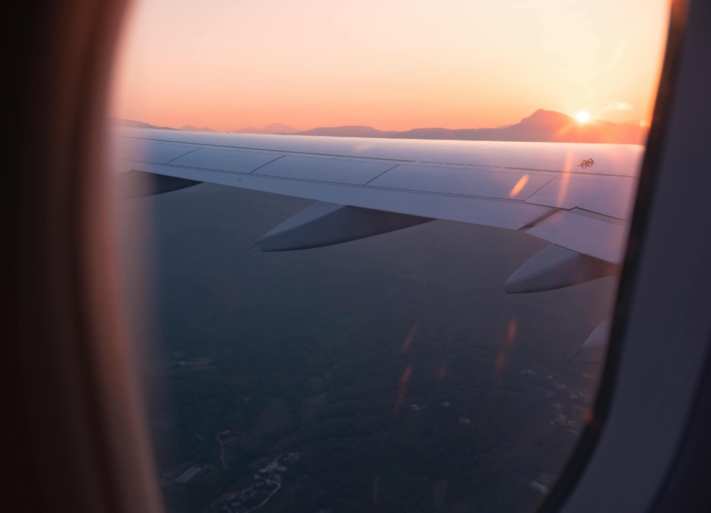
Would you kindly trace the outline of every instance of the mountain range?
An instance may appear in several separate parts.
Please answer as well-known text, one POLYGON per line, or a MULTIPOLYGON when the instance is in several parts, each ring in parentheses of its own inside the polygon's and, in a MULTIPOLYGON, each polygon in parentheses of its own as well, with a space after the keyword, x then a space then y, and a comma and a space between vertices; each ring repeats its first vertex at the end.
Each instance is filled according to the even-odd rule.
POLYGON ((530 116, 522 119, 519 123, 493 128, 459 129, 435 128, 418 128, 405 131, 383 131, 367 126, 321 127, 295 134, 295 135, 415 139, 461 140, 539 142, 577 142, 600 143, 643 144, 648 130, 638 124, 626 123, 616 123, 599 120, 582 123, 578 122, 571 117, 561 113, 539 109, 530 116))
POLYGON ((146 128, 175 130, 174 128, 157 126, 149 124, 144 122, 114 117, 110 119, 110 123, 115 126, 125 127, 132 128, 146 128))
MULTIPOLYGON (((320 127, 304 131, 286 125, 274 123, 263 128, 246 127, 232 132, 247 133, 315 136, 380 138, 496 141, 543 142, 576 142, 630 144, 644 144, 648 130, 637 123, 616 123, 600 120, 581 123, 569 116, 557 112, 540 109, 515 124, 492 128, 459 129, 435 128, 417 128, 405 131, 382 131, 369 126, 352 126, 320 127)), ((137 121, 114 118, 113 122, 118 125, 139 128, 164 128, 137 121)), ((208 127, 200 128, 187 124, 179 130, 210 132, 216 132, 208 127)))
MULTIPOLYGON (((158 126, 140 121, 125 119, 114 117, 110 122, 115 126, 119 126, 133 128, 148 128, 174 130, 201 132, 218 132, 208 127, 199 127, 192 125, 186 125, 178 129, 170 127, 158 126)), ((262 128, 248 127, 230 131, 232 133, 276 134, 290 134, 300 132, 299 129, 283 124, 273 123, 262 128)))
POLYGON ((267 134, 291 134, 300 132, 300 129, 295 128, 288 125, 277 123, 273 123, 264 127, 265 128, 246 127, 232 131, 239 133, 267 134))

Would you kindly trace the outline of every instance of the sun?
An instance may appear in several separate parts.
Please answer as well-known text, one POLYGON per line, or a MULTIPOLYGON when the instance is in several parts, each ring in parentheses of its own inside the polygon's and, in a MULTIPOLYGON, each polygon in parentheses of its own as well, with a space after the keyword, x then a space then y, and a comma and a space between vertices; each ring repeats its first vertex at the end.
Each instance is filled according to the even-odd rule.
POLYGON ((584 123, 590 121, 591 117, 590 113, 587 111, 580 111, 576 113, 575 117, 579 122, 584 123))

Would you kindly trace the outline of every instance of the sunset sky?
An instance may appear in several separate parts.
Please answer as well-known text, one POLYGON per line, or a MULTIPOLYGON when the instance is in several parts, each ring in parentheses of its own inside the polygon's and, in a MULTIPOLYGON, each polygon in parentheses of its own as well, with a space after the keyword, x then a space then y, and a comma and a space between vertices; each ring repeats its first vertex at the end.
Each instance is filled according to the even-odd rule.
POLYGON ((670 0, 186 0, 134 0, 118 56, 111 115, 175 128, 189 124, 227 131, 279 122, 302 129, 342 125, 368 125, 384 130, 405 130, 418 127, 474 128, 514 123, 541 107, 571 115, 588 110, 593 119, 636 122, 649 119, 664 47, 670 0))

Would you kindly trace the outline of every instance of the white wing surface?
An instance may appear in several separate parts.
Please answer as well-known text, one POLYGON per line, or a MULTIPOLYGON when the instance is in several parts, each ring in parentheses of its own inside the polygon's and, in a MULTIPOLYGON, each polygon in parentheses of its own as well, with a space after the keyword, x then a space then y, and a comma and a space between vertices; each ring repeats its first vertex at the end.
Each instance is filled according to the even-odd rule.
MULTIPOLYGON (((354 207, 351 212, 385 212, 403 216, 407 221, 394 229, 433 219, 451 220, 524 231, 569 251, 571 257, 583 256, 613 264, 621 263, 643 147, 632 145, 458 141, 436 141, 206 133, 143 129, 117 129, 113 138, 117 171, 138 171, 200 182, 206 182, 311 199, 331 205, 354 207)), ((334 208, 319 207, 292 221, 287 228, 307 224, 328 214, 331 225, 335 222, 334 208)), ((546 259, 541 257, 544 264, 529 270, 539 277, 546 269, 546 259)), ((559 251, 554 259, 554 267, 561 268, 559 251)), ((340 223, 352 222, 343 216, 340 223)), ((320 224, 322 232, 331 228, 320 224)), ((365 223, 374 223, 372 216, 365 223)))

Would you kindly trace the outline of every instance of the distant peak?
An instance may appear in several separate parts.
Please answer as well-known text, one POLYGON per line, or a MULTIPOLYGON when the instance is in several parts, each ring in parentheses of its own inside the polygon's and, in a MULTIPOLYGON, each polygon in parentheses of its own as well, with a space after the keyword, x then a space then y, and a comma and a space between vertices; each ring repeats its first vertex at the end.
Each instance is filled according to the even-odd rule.
POLYGON ((198 127, 191 125, 186 125, 179 129, 183 131, 205 132, 214 132, 216 131, 208 127, 198 127))
POLYGON ((522 124, 533 123, 538 124, 542 123, 549 124, 565 124, 573 122, 573 118, 565 114, 559 112, 546 110, 542 109, 538 109, 528 117, 522 119, 520 123, 522 124))
POLYGON ((110 123, 116 126, 135 128, 163 129, 174 130, 173 128, 167 127, 156 126, 151 124, 140 121, 119 118, 117 117, 110 118, 110 123))
POLYGON ((339 137, 374 137, 378 138, 385 137, 389 137, 397 132, 388 132, 379 130, 370 126, 356 125, 346 125, 348 126, 326 127, 320 127, 298 133, 297 135, 315 135, 339 137))
POLYGON ((291 133, 298 132, 301 130, 285 124, 279 123, 272 123, 261 129, 265 132, 276 133, 291 133))
POLYGON ((257 128, 252 126, 244 127, 233 131, 240 133, 265 134, 290 134, 299 132, 301 130, 288 125, 280 123, 272 123, 262 128, 257 128))

